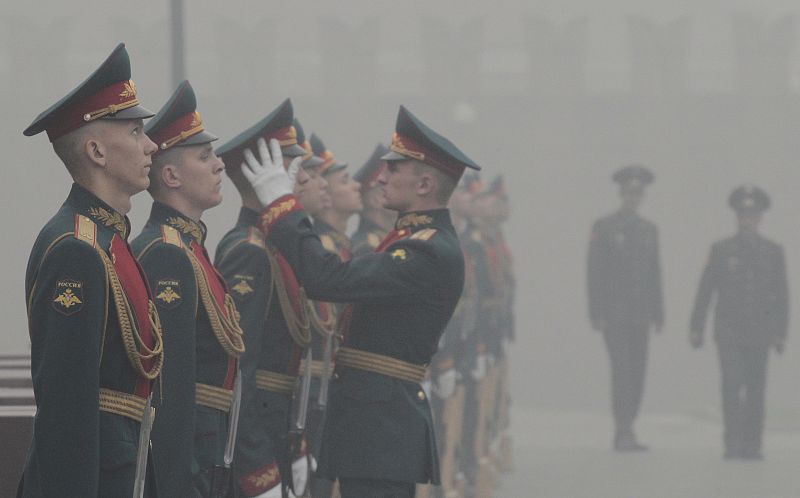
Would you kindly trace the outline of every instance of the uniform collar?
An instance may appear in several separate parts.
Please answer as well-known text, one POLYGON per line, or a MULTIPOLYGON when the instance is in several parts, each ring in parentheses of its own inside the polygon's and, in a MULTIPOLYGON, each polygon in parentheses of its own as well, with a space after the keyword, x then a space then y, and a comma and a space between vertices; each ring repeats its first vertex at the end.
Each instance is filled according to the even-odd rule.
POLYGON ((150 216, 150 220, 158 224, 171 226, 181 233, 183 238, 196 241, 198 244, 203 245, 206 237, 206 228, 204 223, 195 221, 187 217, 177 210, 165 204, 154 200, 150 216))
POLYGON ((400 230, 407 229, 412 233, 427 228, 435 228, 452 225, 450 218, 449 210, 445 208, 404 213, 399 216, 395 224, 395 229, 400 230))
POLYGON ((340 232, 330 225, 320 219, 315 219, 314 224, 314 230, 319 235, 328 235, 335 241, 338 246, 349 250, 351 243, 350 239, 344 234, 340 232))
POLYGON ((260 213, 256 211, 249 208, 243 206, 241 207, 237 223, 239 225, 258 227, 260 218, 260 213))
POLYGON ((128 217, 115 210, 88 190, 74 182, 66 202, 80 212, 91 219, 97 224, 117 233, 123 240, 127 240, 127 237, 130 232, 130 223, 128 217))

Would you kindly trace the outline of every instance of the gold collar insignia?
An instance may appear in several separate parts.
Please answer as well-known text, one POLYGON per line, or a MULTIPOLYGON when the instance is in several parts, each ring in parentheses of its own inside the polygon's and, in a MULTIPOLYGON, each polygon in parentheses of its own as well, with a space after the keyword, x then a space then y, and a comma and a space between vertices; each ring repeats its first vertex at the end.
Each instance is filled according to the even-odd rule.
POLYGON ((178 217, 169 217, 166 221, 171 226, 183 233, 191 236, 196 239, 197 243, 202 242, 203 236, 203 231, 200 225, 192 220, 190 220, 178 217))
POLYGON ((430 224, 433 222, 433 218, 428 215, 424 215, 413 213, 402 216, 397 222, 396 225, 396 229, 401 229, 411 227, 416 227, 430 224))
POLYGON ((97 220, 101 222, 104 226, 112 228, 121 234, 124 239, 127 235, 127 225, 123 216, 119 213, 115 211, 110 211, 100 207, 91 207, 89 210, 89 214, 97 220))

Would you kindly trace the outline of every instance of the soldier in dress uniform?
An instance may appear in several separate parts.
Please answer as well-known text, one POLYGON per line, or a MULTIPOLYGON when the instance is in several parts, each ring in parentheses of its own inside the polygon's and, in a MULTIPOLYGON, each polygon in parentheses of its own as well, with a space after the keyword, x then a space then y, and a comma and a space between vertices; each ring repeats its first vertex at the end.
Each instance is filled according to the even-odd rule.
MULTIPOLYGON (((303 196, 298 194, 298 198, 314 221, 314 227, 324 247, 345 261, 351 258, 351 243, 346 234, 348 219, 361 210, 360 184, 351 178, 347 170, 347 164, 337 160, 334 153, 328 149, 318 135, 312 133, 310 141, 314 156, 323 162, 315 171, 327 183, 329 203, 324 209, 317 211, 307 206, 303 196)), ((342 308, 328 302, 314 301, 309 313, 312 326, 312 346, 314 361, 313 369, 314 379, 311 392, 312 408, 308 431, 313 455, 318 456, 321 448, 323 423, 327 404, 328 385, 332 374, 333 358, 340 341, 338 335, 342 308)), ((311 486, 311 496, 331 496, 333 492, 333 481, 315 475, 311 486)), ((303 162, 304 169, 307 162, 303 162)))
POLYGON ((617 212, 596 221, 592 229, 589 247, 587 271, 589 314, 592 327, 603 334, 611 363, 612 405, 615 424, 614 450, 625 452, 647 450, 636 439, 633 426, 639 411, 644 387, 650 331, 660 332, 663 321, 663 310, 657 227, 637 214, 642 201, 645 187, 653 181, 654 174, 643 166, 633 165, 618 170, 612 178, 620 187, 621 207, 617 212))
POLYGON ((303 175, 302 180, 307 177, 308 181, 302 183, 298 182, 295 187, 295 193, 306 208, 310 215, 315 218, 322 212, 331 207, 331 203, 330 194, 328 188, 328 183, 321 173, 322 167, 326 162, 325 159, 314 154, 310 141, 306 138, 304 130, 298 119, 295 118, 293 122, 296 130, 298 143, 305 151, 301 166, 306 175, 303 175))
POLYGON ((462 496, 466 478, 461 465, 465 462, 464 451, 471 451, 463 445, 464 424, 467 419, 465 411, 477 412, 477 407, 466 407, 465 398, 471 367, 470 346, 475 345, 467 339, 474 337, 478 314, 477 293, 475 278, 475 263, 468 247, 469 234, 466 230, 474 216, 473 194, 480 185, 480 177, 476 174, 466 174, 454 192, 449 204, 454 227, 459 235, 465 263, 464 289, 456 309, 439 342, 439 349, 430 368, 433 381, 431 402, 441 460, 441 488, 439 496, 450 498, 462 496))
POLYGON ((498 301, 496 307, 496 325, 492 350, 495 358, 493 370, 495 400, 491 418, 493 422, 492 446, 495 466, 500 472, 509 472, 513 466, 512 444, 510 432, 510 406, 511 402, 508 382, 510 345, 515 339, 513 302, 514 303, 515 280, 512 264, 512 256, 503 229, 510 216, 510 207, 503 175, 495 178, 487 190, 491 200, 489 212, 492 230, 487 233, 489 240, 489 259, 494 285, 498 290, 498 301))
MULTIPOLYGON (((242 205, 236 225, 223 238, 217 248, 215 264, 228 283, 240 314, 247 350, 240 360, 243 380, 243 398, 236 453, 237 492, 244 497, 281 498, 284 485, 290 488, 294 473, 301 481, 309 472, 308 460, 303 455, 304 448, 296 448, 297 458, 291 461, 289 436, 292 405, 299 374, 300 363, 311 340, 307 300, 291 268, 282 255, 266 241, 258 226, 261 203, 240 170, 244 149, 253 146, 259 138, 277 140, 288 165, 290 157, 301 161, 308 152, 298 144, 297 130, 293 127, 293 106, 288 98, 266 117, 216 150, 226 165, 226 172, 241 195, 242 205)), ((304 169, 298 175, 298 189, 320 189, 321 183, 314 182, 304 169)), ((297 485, 305 487, 307 480, 297 485)))
MULTIPOLYGON (((35 119, 24 132, 27 137, 46 131, 56 153, 75 182, 64 204, 38 235, 27 266, 26 297, 31 345, 31 366, 37 410, 34 422, 34 434, 18 493, 18 497, 131 497, 135 487, 142 485, 148 450, 149 425, 152 420, 151 389, 164 363, 159 320, 150 290, 127 242, 130 226, 127 216, 131 196, 148 188, 151 157, 158 147, 144 134, 142 119, 154 115, 139 103, 126 49, 121 43, 90 77, 35 119)), ((156 496, 150 485, 146 496, 156 496)))
POLYGON ((224 164, 214 153, 211 143, 218 138, 206 131, 201 114, 197 111, 195 94, 188 81, 184 81, 144 130, 159 147, 150 170, 150 193, 154 200, 148 221, 132 245, 153 290, 165 333, 166 366, 162 377, 159 414, 153 433, 153 449, 156 466, 159 471, 158 489, 167 496, 217 497, 227 485, 229 473, 222 470, 238 365, 244 346, 236 310, 225 283, 212 264, 204 245, 207 232, 201 217, 206 210, 215 207, 222 201, 221 183, 224 164))
POLYGON ((707 311, 712 298, 716 294, 714 337, 719 352, 724 428, 724 458, 762 459, 762 435, 764 423, 764 407, 769 350, 773 349, 779 354, 783 352, 788 329, 788 288, 783 250, 781 246, 763 237, 758 230, 763 214, 770 206, 770 199, 767 193, 759 187, 746 185, 733 190, 728 202, 737 214, 738 233, 714 244, 701 279, 690 324, 690 342, 694 348, 702 347, 707 311))
POLYGON ((467 415, 464 443, 465 452, 464 466, 467 479, 467 497, 491 495, 493 482, 492 453, 495 421, 497 368, 496 363, 502 347, 500 320, 500 312, 503 299, 497 244, 499 221, 496 215, 495 197, 490 187, 484 187, 480 179, 472 182, 470 187, 473 191, 471 213, 462 244, 475 269, 476 302, 478 313, 474 332, 468 336, 467 343, 469 374, 467 378, 466 393, 467 415))
POLYGON ((369 158, 353 177, 361 186, 361 195, 363 207, 357 229, 351 237, 352 245, 351 253, 355 256, 366 253, 373 252, 380 242, 392 228, 396 217, 396 213, 383 207, 381 189, 377 179, 386 163, 380 158, 390 151, 384 144, 378 144, 369 158))
POLYGON ((349 303, 353 306, 351 323, 336 357, 336 373, 332 382, 319 465, 319 475, 338 480, 342 497, 409 497, 415 495, 415 483, 439 483, 438 459, 432 418, 426 395, 420 384, 461 294, 464 275, 463 258, 446 204, 465 168, 480 168, 448 141, 401 106, 390 153, 382 158, 390 163, 378 178, 384 193, 384 206, 400 213, 394 228, 374 252, 344 262, 323 247, 302 207, 291 192, 298 163, 291 164, 287 175, 282 170, 283 159, 278 141, 258 141, 258 160, 250 150, 245 151, 246 162, 242 170, 265 208, 259 219, 260 228, 284 255, 312 299, 349 303))
POLYGON ((351 242, 346 233, 348 220, 362 210, 363 206, 360 193, 361 184, 349 175, 346 163, 338 161, 333 153, 316 134, 312 134, 310 142, 315 155, 324 159, 324 163, 319 169, 320 174, 326 180, 331 201, 330 207, 313 216, 315 231, 320 237, 324 247, 330 251, 338 254, 344 261, 351 258, 351 242))

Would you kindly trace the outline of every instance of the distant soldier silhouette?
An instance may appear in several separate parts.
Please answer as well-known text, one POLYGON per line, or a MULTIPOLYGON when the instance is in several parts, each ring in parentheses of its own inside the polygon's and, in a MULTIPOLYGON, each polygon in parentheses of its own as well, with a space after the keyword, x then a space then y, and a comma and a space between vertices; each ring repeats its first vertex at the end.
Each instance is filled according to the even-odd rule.
POLYGON ((617 212, 596 221, 593 226, 589 248, 587 274, 589 311, 592 327, 604 335, 611 363, 612 406, 615 423, 614 449, 622 452, 643 451, 648 448, 637 441, 633 427, 641 402, 645 379, 649 333, 651 329, 660 332, 663 321, 662 291, 658 247, 658 235, 656 226, 638 215, 638 209, 642 201, 645 187, 653 181, 654 174, 642 166, 634 165, 622 168, 613 175, 613 180, 620 185, 621 207, 617 212))
POLYGON ((764 211, 770 207, 770 199, 767 193, 758 187, 748 185, 737 188, 730 194, 729 205, 737 212, 738 230, 736 234, 714 244, 701 279, 691 319, 690 342, 695 349, 702 346, 707 311, 713 296, 716 295, 714 337, 719 352, 724 423, 724 458, 762 459, 762 439, 768 350, 773 347, 779 355, 783 351, 788 325, 788 292, 783 250, 779 245, 762 237, 758 230, 764 211))

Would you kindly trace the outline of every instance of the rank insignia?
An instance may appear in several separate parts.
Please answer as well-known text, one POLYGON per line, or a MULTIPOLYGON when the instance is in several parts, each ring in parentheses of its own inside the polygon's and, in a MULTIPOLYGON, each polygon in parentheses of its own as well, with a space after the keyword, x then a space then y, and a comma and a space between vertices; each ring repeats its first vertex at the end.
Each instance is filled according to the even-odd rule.
POLYGON ((236 274, 233 279, 236 283, 230 286, 231 290, 241 297, 245 297, 254 292, 254 288, 249 284, 254 280, 252 276, 246 275, 242 275, 236 274))
POLYGON ((55 310, 64 315, 69 316, 74 314, 81 310, 83 306, 83 283, 69 279, 56 281, 54 296, 52 303, 55 310))
POLYGON ((408 255, 405 249, 398 248, 391 252, 391 257, 395 260, 405 261, 408 259, 408 255))
POLYGON ((156 289, 156 300, 161 307, 168 309, 172 309, 178 306, 182 301, 182 299, 179 281, 174 279, 162 279, 158 281, 156 289))

